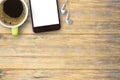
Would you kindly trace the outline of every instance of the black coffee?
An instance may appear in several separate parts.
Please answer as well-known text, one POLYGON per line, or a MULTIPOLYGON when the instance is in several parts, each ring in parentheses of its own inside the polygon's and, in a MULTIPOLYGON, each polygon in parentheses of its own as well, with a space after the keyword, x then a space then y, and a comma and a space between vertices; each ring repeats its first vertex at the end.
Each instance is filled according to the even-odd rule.
POLYGON ((7 0, 3 5, 3 9, 6 14, 11 17, 15 18, 20 17, 23 11, 23 6, 21 1, 19 0, 7 0))
POLYGON ((0 4, 0 20, 5 24, 9 26, 13 26, 18 24, 23 21, 26 15, 26 11, 24 3, 20 0, 3 0, 0 4))

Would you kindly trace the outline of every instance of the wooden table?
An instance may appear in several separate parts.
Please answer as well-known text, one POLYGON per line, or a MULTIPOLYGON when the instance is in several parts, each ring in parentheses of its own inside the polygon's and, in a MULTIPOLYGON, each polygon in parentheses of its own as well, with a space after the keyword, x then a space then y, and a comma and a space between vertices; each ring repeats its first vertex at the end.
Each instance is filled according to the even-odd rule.
MULTIPOLYGON (((74 21, 74 24, 70 26, 66 25, 65 21, 65 17, 61 15, 62 29, 59 31, 42 33, 38 34, 34 34, 32 31, 30 16, 29 17, 27 21, 20 29, 20 36, 16 37, 11 36, 11 34, 10 30, 0 26, 0 80, 120 80, 120 0, 69 0, 69 6, 71 13, 71 17, 74 21)), ((64 0, 59 0, 59 6, 61 7, 64 0)), ((25 1, 28 3, 28 0, 25 1)))

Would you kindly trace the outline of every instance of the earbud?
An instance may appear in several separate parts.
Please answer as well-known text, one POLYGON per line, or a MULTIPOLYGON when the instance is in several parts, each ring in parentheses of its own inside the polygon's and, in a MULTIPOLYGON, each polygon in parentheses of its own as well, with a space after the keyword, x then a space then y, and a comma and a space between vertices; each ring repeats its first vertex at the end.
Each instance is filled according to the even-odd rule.
POLYGON ((66 18, 66 22, 69 26, 70 25, 74 22, 70 19, 70 11, 68 11, 66 18))
POLYGON ((68 0, 66 0, 66 1, 63 5, 61 9, 61 12, 64 16, 67 12, 67 10, 65 10, 65 8, 67 4, 68 0))
POLYGON ((66 22, 69 26, 70 25, 74 22, 70 19, 70 11, 65 9, 66 6, 68 2, 68 0, 66 0, 61 9, 61 13, 64 15, 66 15, 66 22))

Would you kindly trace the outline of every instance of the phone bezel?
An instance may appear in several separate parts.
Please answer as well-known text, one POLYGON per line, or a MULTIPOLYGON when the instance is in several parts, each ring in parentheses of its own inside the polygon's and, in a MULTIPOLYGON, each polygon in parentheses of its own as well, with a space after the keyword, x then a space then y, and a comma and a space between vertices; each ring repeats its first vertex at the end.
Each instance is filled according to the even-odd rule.
POLYGON ((57 5, 58 15, 59 20, 59 24, 53 24, 55 25, 50 24, 52 25, 48 25, 42 26, 34 27, 33 16, 32 9, 31 5, 32 7, 31 2, 31 0, 29 0, 30 10, 31 14, 31 18, 32 24, 33 32, 37 33, 41 32, 52 31, 59 30, 61 28, 60 17, 59 8, 58 4, 58 0, 56 0, 57 4, 56 2, 57 5))

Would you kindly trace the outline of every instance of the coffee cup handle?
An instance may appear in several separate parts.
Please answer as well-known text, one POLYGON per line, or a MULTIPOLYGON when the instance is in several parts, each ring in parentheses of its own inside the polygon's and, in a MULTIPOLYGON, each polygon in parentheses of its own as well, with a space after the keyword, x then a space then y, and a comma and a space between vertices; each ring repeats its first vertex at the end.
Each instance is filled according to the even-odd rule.
POLYGON ((14 36, 18 36, 19 30, 18 32, 18 27, 13 28, 11 29, 12 31, 12 35, 14 36))

